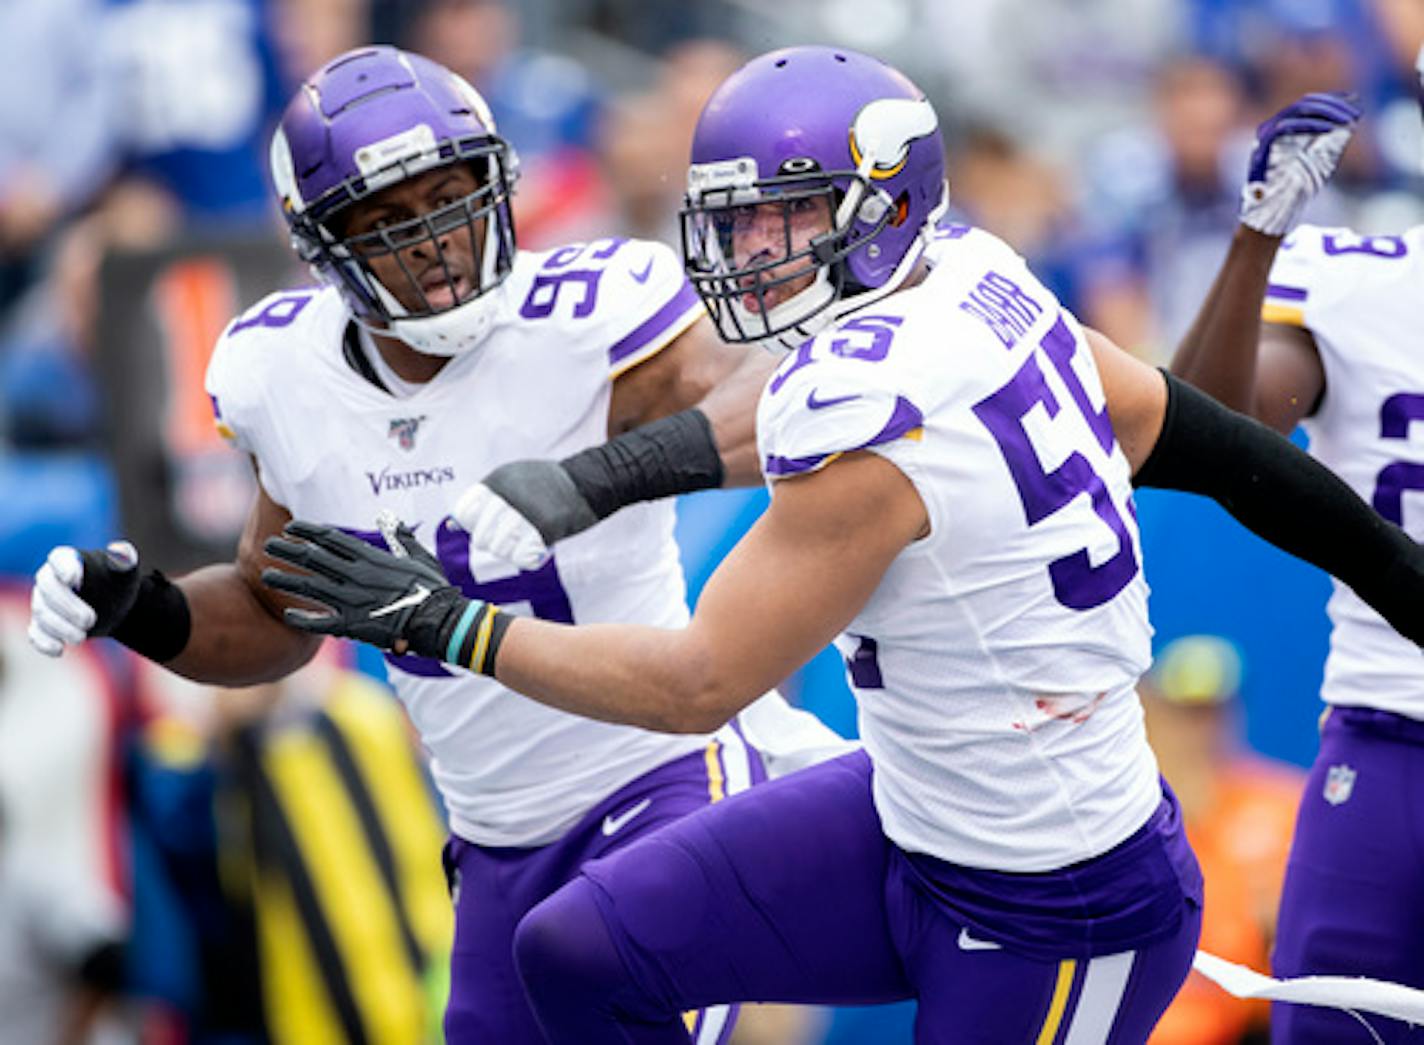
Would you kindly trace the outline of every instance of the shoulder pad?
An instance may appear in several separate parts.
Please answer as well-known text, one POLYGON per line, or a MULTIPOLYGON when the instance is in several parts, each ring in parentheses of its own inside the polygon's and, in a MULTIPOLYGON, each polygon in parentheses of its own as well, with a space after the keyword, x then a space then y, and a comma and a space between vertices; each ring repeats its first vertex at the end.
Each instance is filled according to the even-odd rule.
POLYGON ((817 470, 841 454, 881 445, 906 437, 914 438, 923 425, 923 410, 900 388, 893 368, 877 367, 875 361, 864 356, 823 356, 811 364, 797 361, 807 359, 812 348, 821 355, 838 332, 825 332, 786 361, 767 385, 759 408, 758 429, 763 470, 769 479, 782 478, 817 470))

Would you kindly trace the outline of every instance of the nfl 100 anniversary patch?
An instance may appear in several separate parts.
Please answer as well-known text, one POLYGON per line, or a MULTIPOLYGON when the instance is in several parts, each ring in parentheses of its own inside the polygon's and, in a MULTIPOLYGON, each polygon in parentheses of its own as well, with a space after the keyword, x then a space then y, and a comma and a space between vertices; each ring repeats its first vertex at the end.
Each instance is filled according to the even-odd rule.
POLYGON ((426 419, 424 415, 416 417, 398 418, 390 421, 388 435, 397 441, 402 450, 409 451, 414 448, 417 434, 420 425, 426 419))

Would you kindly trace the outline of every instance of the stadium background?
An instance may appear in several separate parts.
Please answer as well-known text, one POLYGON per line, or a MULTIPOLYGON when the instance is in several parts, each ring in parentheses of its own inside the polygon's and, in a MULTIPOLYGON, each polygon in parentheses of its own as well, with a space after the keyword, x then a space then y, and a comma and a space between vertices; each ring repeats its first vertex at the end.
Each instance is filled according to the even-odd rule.
MULTIPOLYGON (((9 815, 0 849, 23 848, 78 869, 116 897, 132 936, 129 1000, 105 1033, 204 1041, 188 1012, 198 994, 164 937, 192 914, 177 902, 162 909, 172 928, 151 935, 143 842, 134 840, 143 758, 202 764, 220 732, 206 695, 169 685, 107 648, 64 670, 37 665, 22 640, 26 580, 55 542, 94 545, 126 533, 152 563, 173 572, 224 556, 232 548, 252 491, 249 468, 215 438, 200 378, 214 338, 228 318, 272 288, 306 280, 289 259, 265 177, 266 137, 299 78, 334 53, 366 41, 399 42, 445 62, 483 89, 523 164, 516 215, 520 244, 531 248, 618 232, 677 241, 675 218, 691 126, 708 91, 745 56, 788 43, 825 42, 877 53, 903 68, 931 95, 945 126, 955 211, 1016 245, 1076 313, 1152 362, 1166 362, 1225 251, 1253 124, 1305 90, 1353 89, 1367 114, 1335 182, 1306 217, 1371 233, 1398 231, 1424 215, 1424 143, 1412 64, 1424 36, 1422 0, 738 0, 10 0, 0 10, 0 570, 9 581, 0 615, 0 803, 9 815)), ((1224 636, 1240 655, 1240 739, 1245 751, 1303 766, 1314 754, 1328 581, 1235 528, 1216 508, 1183 495, 1139 494, 1157 649, 1194 632, 1224 636)), ((678 524, 691 597, 766 501, 760 490, 684 498, 678 524)), ((856 726, 837 658, 828 650, 789 683, 788 692, 847 736, 856 726)), ((807 1041, 909 1041, 907 1007, 814 1020, 807 1041)), ((379 676, 378 657, 334 654, 379 676)))

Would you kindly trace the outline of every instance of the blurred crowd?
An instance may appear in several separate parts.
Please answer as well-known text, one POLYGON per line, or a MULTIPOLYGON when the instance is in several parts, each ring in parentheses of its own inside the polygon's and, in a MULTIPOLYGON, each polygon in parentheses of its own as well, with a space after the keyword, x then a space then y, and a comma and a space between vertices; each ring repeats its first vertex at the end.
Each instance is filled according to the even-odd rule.
MULTIPOLYGON (((1314 202, 1305 220, 1389 233, 1424 219, 1424 148, 1413 63, 1424 37, 1424 4, 1416 0, 806 0, 681 0, 8 0, 0 6, 0 476, 8 509, 0 516, 0 571, 17 585, 0 603, 0 1024, 14 1031, 20 1010, 44 1024, 24 1041, 208 1041, 300 1040, 311 1028, 275 1027, 235 1001, 262 993, 218 957, 232 935, 280 951, 285 881, 301 883, 303 829, 291 808, 276 835, 257 830, 258 812, 216 815, 224 798, 268 788, 272 815, 287 808, 263 753, 341 729, 337 679, 308 680, 296 713, 276 693, 222 702, 232 713, 193 714, 194 695, 174 696, 104 643, 43 664, 23 643, 23 583, 52 543, 95 544, 144 524, 143 512, 174 513, 195 541, 232 542, 249 482, 242 461, 209 467, 201 369, 221 322, 267 289, 308 278, 288 260, 266 173, 268 135, 291 91, 323 61, 366 40, 399 43, 459 71, 485 94, 521 162, 515 219, 520 245, 534 248, 615 233, 678 242, 677 216, 692 128, 706 95, 748 55, 787 43, 831 42, 885 56, 927 89, 946 123, 953 209, 1015 245, 1077 315, 1150 361, 1168 360, 1227 248, 1255 123, 1307 90, 1353 90, 1367 114, 1331 187, 1314 202), (164 1005, 96 1024, 97 1000, 135 986, 164 1005), (148 428, 170 453, 114 458, 148 428), (214 257, 242 278, 201 266, 214 257)), ((1228 786, 1210 775, 1223 760, 1217 734, 1235 736, 1231 655, 1211 646, 1181 653, 1188 667, 1155 675, 1148 708, 1188 723, 1172 733, 1202 739, 1202 752, 1182 761, 1159 749, 1188 816, 1226 801, 1254 811, 1235 835, 1193 839, 1205 860, 1275 862, 1288 831, 1271 797, 1299 785, 1294 776, 1251 768, 1228 786)), ((419 955, 438 954, 438 865, 405 868, 395 916, 419 955)), ((359 1019, 402 1019, 419 1041, 437 1008, 438 972, 412 961, 401 1014, 358 1013, 359 1019)), ((1261 968, 1270 928, 1252 914, 1240 938, 1218 946, 1261 968)), ((1259 1030, 1250 1011, 1210 1033, 1194 1025, 1175 1041, 1239 1041, 1259 1030)), ((823 1032, 783 1014, 766 1014, 766 1042, 823 1032)), ((404 740, 399 723, 360 711, 361 736, 404 740)), ((1249 912, 1273 908, 1273 896, 1227 898, 1249 912)), ((382 825, 366 815, 357 834, 380 840, 382 825)), ((319 954, 305 973, 336 982, 319 954)))
POLYGON ((1353 90, 1368 114, 1340 176, 1307 217, 1375 233, 1409 224, 1421 213, 1421 139, 1411 64, 1424 31, 1424 8, 1413 0, 1091 0, 1076 3, 885 1, 870 20, 853 4, 789 0, 774 9, 726 0, 648 6, 604 0, 555 0, 519 5, 498 0, 15 0, 0 11, 0 73, 13 87, 0 111, 0 416, 8 444, 18 448, 91 445, 104 429, 102 397, 92 385, 104 259, 202 237, 278 237, 265 171, 267 134, 291 90, 325 59, 364 40, 396 41, 463 73, 486 94, 523 163, 517 210, 521 242, 534 247, 613 231, 673 240, 690 128, 709 90, 749 52, 792 41, 827 40, 881 53, 925 85, 948 125, 953 201, 960 214, 1018 246, 1080 317, 1152 360, 1166 359, 1199 302, 1234 221, 1238 187, 1255 122, 1306 90, 1353 90))

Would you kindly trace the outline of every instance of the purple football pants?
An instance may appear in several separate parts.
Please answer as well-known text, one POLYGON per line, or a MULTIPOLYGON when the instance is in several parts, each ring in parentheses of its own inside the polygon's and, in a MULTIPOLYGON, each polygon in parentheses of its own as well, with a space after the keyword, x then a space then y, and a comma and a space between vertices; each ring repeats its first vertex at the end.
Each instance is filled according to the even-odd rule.
MULTIPOLYGON (((1424 723, 1387 712, 1361 708, 1333 708, 1322 731, 1321 747, 1304 790, 1284 884, 1272 969, 1280 978, 1313 975, 1368 976, 1424 989, 1424 723)), ((1321 1045, 1371 1041, 1424 1043, 1424 1030, 1379 1015, 1361 1014, 1378 1036, 1376 1040, 1361 1024, 1361 1019, 1339 1009, 1276 1003, 1272 1013, 1272 1040, 1280 1045, 1321 1045)))
MULTIPOLYGON (((759 756, 748 746, 715 742, 706 749, 666 763, 606 797, 558 841, 536 849, 482 847, 452 836, 443 856, 456 905, 450 991, 445 1018, 446 1041, 451 1045, 541 1045, 544 1041, 519 981, 513 961, 513 940, 517 924, 530 909, 568 882, 585 862, 616 851, 721 798, 740 781, 758 783, 765 777, 759 756)), ((723 1007, 682 1017, 684 1042, 690 1026, 699 1045, 724 1041, 730 1035, 736 1008, 723 1007)))
MULTIPOLYGON (((516 961, 541 1025, 554 1045, 686 1043, 678 1012, 729 1000, 855 1005, 918 998, 916 1041, 1076 1045, 1143 1042, 1189 971, 1200 927, 1200 895, 1183 895, 1141 948, 1101 956, 1086 952, 1057 960, 1024 954, 955 919, 883 834, 872 802, 870 759, 861 751, 793 774, 690 816, 632 847, 586 866, 580 875, 524 918, 515 937, 516 961)), ((1196 869, 1171 805, 1168 827, 1192 873, 1196 869)), ((1014 919, 1016 909, 1007 905, 1000 917, 1014 919)))

